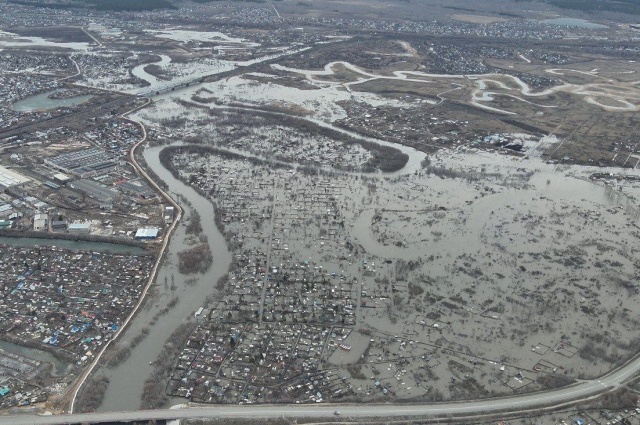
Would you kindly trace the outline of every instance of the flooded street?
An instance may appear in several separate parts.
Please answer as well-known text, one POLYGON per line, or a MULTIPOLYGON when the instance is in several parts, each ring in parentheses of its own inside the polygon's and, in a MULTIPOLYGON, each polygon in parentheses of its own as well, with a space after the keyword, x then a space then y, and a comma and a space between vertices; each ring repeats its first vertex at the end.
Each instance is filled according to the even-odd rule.
POLYGON ((122 338, 121 343, 125 346, 145 328, 149 328, 149 334, 132 351, 127 360, 112 369, 103 368, 101 372, 109 377, 110 383, 99 411, 115 411, 134 410, 139 408, 144 382, 154 369, 150 362, 155 360, 172 332, 181 324, 194 319, 194 312, 204 304, 206 298, 214 293, 214 286, 218 279, 226 273, 231 260, 231 255, 227 248, 226 242, 214 224, 214 212, 212 204, 192 189, 174 178, 161 164, 158 156, 163 147, 155 147, 144 150, 144 157, 148 165, 169 187, 168 193, 173 197, 180 193, 191 205, 182 205, 188 218, 193 210, 197 211, 202 218, 203 230, 213 253, 213 264, 205 274, 188 276, 196 278, 196 282, 188 285, 186 276, 180 274, 177 269, 177 254, 186 248, 184 223, 179 225, 171 239, 164 262, 158 273, 155 295, 151 295, 146 304, 122 338), (157 312, 165 308, 174 297, 178 297, 177 305, 169 309, 168 314, 160 315, 154 325, 149 325, 157 312), (177 289, 173 290, 165 282, 174 280, 177 289))
POLYGON ((0 146, 5 154, 0 162, 0 320, 0 424, 113 423, 173 423, 416 422, 532 421, 542 424, 615 422, 640 424, 640 142, 640 43, 640 0, 602 1, 608 8, 592 8, 589 2, 548 0, 531 5, 521 1, 472 2, 237 2, 216 0, 119 2, 3 2, 0 35, 0 146))
MULTIPOLYGON (((635 236, 627 230, 638 216, 623 191, 591 180, 593 171, 542 162, 539 152, 548 141, 514 134, 508 138, 525 140, 528 156, 483 151, 475 146, 440 149, 435 139, 432 155, 353 130, 341 121, 349 112, 328 93, 339 85, 331 84, 316 91, 286 87, 286 94, 268 85, 257 88, 241 76, 221 82, 205 83, 156 97, 154 105, 137 116, 151 127, 180 112, 187 122, 202 127, 198 136, 211 146, 239 157, 186 149, 171 157, 176 169, 225 208, 225 230, 242 244, 234 254, 247 261, 232 272, 230 290, 207 321, 217 330, 205 334, 194 332, 166 389, 173 397, 204 403, 273 402, 275 393, 260 389, 271 383, 281 364, 272 361, 286 351, 304 353, 306 362, 318 362, 323 374, 317 385, 294 394, 300 401, 312 396, 327 400, 328 389, 345 392, 373 401, 380 392, 369 385, 369 376, 407 399, 442 392, 443 397, 458 396, 456 386, 432 384, 432 389, 423 386, 423 362, 410 360, 397 368, 389 367, 400 358, 432 359, 431 372, 449 382, 458 377, 458 367, 482 383, 477 390, 484 395, 504 393, 504 382, 485 378, 494 365, 506 364, 515 378, 541 388, 534 372, 548 363, 562 366, 573 377, 593 376, 611 369, 613 362, 589 363, 590 359, 576 354, 589 344, 593 320, 604 320, 603 313, 627 302, 615 285, 625 289, 632 278, 635 236), (391 173, 353 171, 367 161, 369 153, 322 137, 324 133, 401 150, 409 159, 403 167, 391 173), (300 118, 286 111, 261 111, 261 119, 245 120, 261 106, 284 98, 312 112, 300 118), (301 135, 273 123, 278 117, 312 123, 301 135), (270 167, 269 157, 294 165, 310 165, 328 173, 306 174, 303 167, 270 167), (238 364, 244 354, 270 352, 261 364, 238 364), (217 343, 239 333, 247 342, 238 349, 217 343), (439 353, 442 347, 468 356, 461 368, 447 355, 439 353), (514 341, 508 360, 495 338, 514 341), (209 354, 192 350, 204 338, 213 348, 209 354), (330 385, 335 376, 351 376, 343 389, 330 385), (216 379, 200 380, 203 360, 216 379), (331 170, 336 164, 351 166, 346 173, 331 170), (477 357, 487 360, 485 369, 474 367, 477 357), (237 125, 251 124, 247 131, 237 135, 237 125), (216 355, 219 351, 240 353, 239 357, 216 355), (350 365, 336 372, 327 365, 350 365), (565 329, 575 329, 574 338, 570 341, 565 329), (523 379, 516 374, 524 370, 532 371, 523 379), (323 333, 317 325, 334 327, 323 333), (246 383, 247 376, 256 377, 256 383, 246 383), (560 353, 569 342, 572 352, 560 353), (267 326, 277 322, 278 332, 267 326), (270 278, 258 273, 271 270, 270 278)), ((527 84, 516 79, 497 80, 490 74, 476 81, 480 92, 496 85, 506 91, 518 86, 521 95, 535 96, 527 84)), ((351 102, 374 106, 382 99, 356 94, 351 102)), ((615 329, 627 341, 632 327, 621 320, 615 329)), ((447 122, 431 115, 432 124, 447 122)), ((298 388, 293 381, 282 392, 298 388)))

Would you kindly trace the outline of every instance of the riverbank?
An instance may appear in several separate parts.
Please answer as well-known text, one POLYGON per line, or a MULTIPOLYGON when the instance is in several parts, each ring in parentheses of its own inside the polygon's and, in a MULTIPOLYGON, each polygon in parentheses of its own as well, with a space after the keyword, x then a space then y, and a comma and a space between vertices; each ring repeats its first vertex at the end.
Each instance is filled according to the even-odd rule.
MULTIPOLYGON (((37 241, 43 241, 42 245, 55 245, 49 241, 55 241, 77 243, 81 243, 85 242, 91 244, 89 249, 135 253, 137 255, 153 255, 153 244, 122 238, 102 236, 85 235, 81 235, 62 233, 55 233, 32 231, 21 231, 9 229, 0 230, 0 243, 3 243, 2 238, 6 238, 5 243, 12 244, 12 240, 15 240, 15 245, 23 246, 38 245, 37 241)), ((61 247, 82 250, 83 247, 74 248, 72 245, 64 246, 64 242, 61 247)))
POLYGON ((142 306, 147 302, 146 298, 150 288, 156 278, 158 270, 164 258, 171 236, 174 232, 183 215, 183 209, 153 180, 137 162, 135 154, 137 148, 147 141, 147 134, 146 129, 143 124, 125 117, 150 103, 150 99, 146 99, 146 102, 130 110, 120 117, 141 127, 142 137, 129 151, 129 158, 137 173, 143 177, 153 188, 177 210, 177 212, 162 241, 162 245, 151 272, 137 303, 130 314, 111 340, 106 343, 95 359, 79 379, 67 392, 67 396, 70 397, 69 404, 69 412, 73 413, 78 396, 85 382, 97 366, 104 363, 104 355, 112 342, 118 340, 118 338, 128 327, 134 317, 136 317, 142 306))
POLYGON ((196 210, 203 220, 203 233, 213 254, 212 266, 206 272, 195 277, 181 275, 178 270, 178 254, 190 246, 186 242, 186 224, 182 223, 177 226, 166 250, 166 256, 159 269, 153 290, 144 306, 116 344, 125 346, 147 327, 148 334, 130 353, 129 357, 123 362, 111 369, 99 367, 96 373, 107 375, 109 382, 102 404, 98 411, 111 411, 134 410, 139 408, 147 378, 154 373, 155 366, 151 364, 163 351, 165 342, 180 325, 195 320, 193 313, 206 303, 207 298, 215 294, 214 284, 227 273, 231 258, 226 241, 215 225, 209 225, 216 215, 212 204, 191 188, 173 177, 171 173, 162 166, 159 158, 162 147, 148 147, 141 152, 148 168, 162 181, 166 183, 169 195, 185 199, 183 206, 187 218, 196 210), (168 307, 167 313, 156 318, 155 324, 149 326, 157 312, 168 307))
POLYGON ((78 356, 73 353, 60 348, 46 345, 16 337, 5 333, 0 336, 0 348, 13 352, 18 352, 18 354, 27 354, 27 356, 40 360, 49 362, 55 365, 57 375, 60 368, 58 364, 66 364, 65 368, 77 361, 78 356), (37 352, 51 356, 47 358, 32 354, 37 352))

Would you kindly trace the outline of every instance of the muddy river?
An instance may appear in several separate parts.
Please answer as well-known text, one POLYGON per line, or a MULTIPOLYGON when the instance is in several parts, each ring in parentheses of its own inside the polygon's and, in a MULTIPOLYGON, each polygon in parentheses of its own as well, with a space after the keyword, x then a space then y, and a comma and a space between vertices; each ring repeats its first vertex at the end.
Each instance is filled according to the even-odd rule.
POLYGON ((190 205, 181 204, 185 210, 185 217, 189 217, 193 208, 200 214, 205 235, 213 253, 213 264, 205 274, 186 276, 179 273, 177 269, 177 254, 186 248, 184 223, 179 225, 171 239, 164 262, 158 273, 155 295, 151 295, 146 304, 130 327, 122 337, 121 343, 126 345, 145 327, 149 328, 148 336, 134 348, 127 360, 114 368, 101 370, 109 377, 110 382, 100 411, 121 411, 139 409, 144 382, 154 369, 149 363, 156 359, 170 335, 179 325, 189 320, 194 320, 194 312, 204 304, 206 297, 215 294, 215 284, 227 271, 232 258, 225 240, 214 224, 214 210, 211 203, 191 188, 174 178, 159 162, 161 147, 145 148, 144 157, 148 165, 169 187, 168 193, 174 198, 179 194, 187 200, 190 205), (154 325, 149 324, 158 311, 163 310, 174 297, 178 297, 179 301, 168 313, 160 316, 154 325), (176 287, 175 291, 164 282, 173 280, 176 287), (195 281, 187 285, 187 280, 194 277, 195 281))
POLYGON ((56 376, 63 376, 71 364, 59 359, 48 352, 32 348, 29 348, 14 344, 7 341, 0 340, 0 354, 1 356, 3 351, 27 357, 42 362, 52 364, 52 373, 56 376))
POLYGON ((132 69, 132 74, 137 77, 147 82, 151 85, 156 85, 162 82, 158 78, 146 72, 144 68, 149 65, 152 64, 158 65, 159 67, 164 68, 171 62, 171 58, 166 55, 160 55, 160 61, 149 63, 145 63, 137 66, 132 69))

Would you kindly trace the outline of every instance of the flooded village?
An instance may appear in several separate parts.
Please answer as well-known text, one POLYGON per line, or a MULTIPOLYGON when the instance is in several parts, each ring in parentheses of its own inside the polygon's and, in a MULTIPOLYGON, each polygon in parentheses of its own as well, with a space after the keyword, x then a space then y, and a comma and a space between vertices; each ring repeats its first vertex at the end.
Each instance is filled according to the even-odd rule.
MULTIPOLYGON (((103 412, 223 404, 433 403, 515 396, 596 380, 633 358, 640 350, 638 304, 640 152, 634 136, 638 129, 637 32, 627 25, 601 21, 596 27, 556 25, 546 15, 527 11, 527 17, 464 15, 438 5, 442 20, 390 22, 370 18, 340 19, 327 11, 312 16, 301 6, 287 1, 263 4, 191 3, 181 16, 162 10, 139 12, 53 11, 50 16, 30 14, 35 5, 0 3, 0 30, 0 406, 12 412, 103 412)), ((622 399, 630 401, 636 388, 630 383, 622 399)))
POLYGON ((218 222, 233 249, 234 261, 228 277, 216 287, 225 292, 222 300, 198 311, 198 326, 185 345, 168 387, 173 394, 200 402, 251 403, 281 400, 300 402, 375 400, 421 400, 464 399, 537 390, 597 376, 635 352, 637 341, 632 332, 636 318, 631 313, 638 288, 632 284, 636 210, 623 195, 582 178, 558 173, 551 165, 498 154, 450 153, 436 155, 417 169, 404 169, 394 175, 316 171, 238 156, 196 146, 168 148, 171 168, 215 203, 218 222), (497 339, 511 347, 507 355, 497 339), (436 165, 451 176, 437 175, 436 165))

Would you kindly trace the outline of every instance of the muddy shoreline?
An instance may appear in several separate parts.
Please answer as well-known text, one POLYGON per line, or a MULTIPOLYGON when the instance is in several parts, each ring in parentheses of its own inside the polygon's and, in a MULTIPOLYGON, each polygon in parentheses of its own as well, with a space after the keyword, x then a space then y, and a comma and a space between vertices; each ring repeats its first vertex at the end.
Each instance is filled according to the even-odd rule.
POLYGON ((66 240, 76 242, 92 242, 136 247, 144 249, 149 252, 145 255, 154 255, 154 247, 149 244, 142 242, 124 238, 104 236, 61 233, 56 233, 33 231, 23 231, 8 229, 0 230, 0 236, 19 239, 22 238, 30 238, 48 240, 56 240, 54 239, 66 240))

